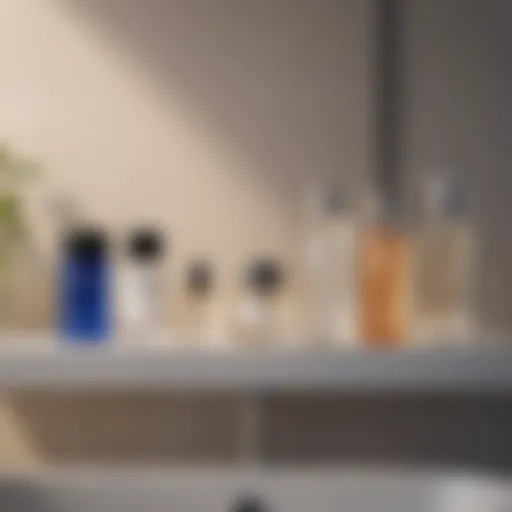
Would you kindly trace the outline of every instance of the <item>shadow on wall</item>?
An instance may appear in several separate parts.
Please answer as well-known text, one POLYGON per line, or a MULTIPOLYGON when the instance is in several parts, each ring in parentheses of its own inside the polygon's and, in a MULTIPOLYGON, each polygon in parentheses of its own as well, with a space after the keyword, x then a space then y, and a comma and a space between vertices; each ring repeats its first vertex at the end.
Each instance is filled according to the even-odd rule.
POLYGON ((280 0, 220 0, 213 2, 201 0, 152 0, 146 3, 135 0, 61 0, 71 14, 87 19, 104 29, 106 37, 110 38, 155 81, 165 97, 166 91, 181 94, 187 107, 248 161, 257 165, 258 177, 280 201, 294 198, 299 180, 314 175, 358 178, 366 173, 369 152, 368 71, 367 2, 359 0, 280 0))
POLYGON ((502 220, 510 218, 510 192, 512 188, 512 174, 509 169, 512 156, 510 137, 512 126, 512 111, 509 100, 512 77, 510 62, 510 28, 512 21, 512 3, 507 0, 412 0, 407 2, 407 53, 406 68, 407 106, 404 148, 405 167, 410 172, 411 182, 425 172, 438 168, 459 176, 463 184, 468 187, 470 214, 476 223, 478 238, 476 251, 478 270, 477 302, 483 326, 509 333, 512 326, 512 274, 509 269, 512 255, 512 239, 502 220))

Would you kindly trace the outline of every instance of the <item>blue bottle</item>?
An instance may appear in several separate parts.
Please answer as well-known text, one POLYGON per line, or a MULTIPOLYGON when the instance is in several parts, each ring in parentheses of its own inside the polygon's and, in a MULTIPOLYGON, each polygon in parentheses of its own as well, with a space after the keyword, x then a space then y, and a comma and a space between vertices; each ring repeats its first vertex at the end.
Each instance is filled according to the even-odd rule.
POLYGON ((60 272, 59 321, 61 333, 65 340, 72 343, 87 345, 103 343, 109 336, 111 332, 111 295, 111 266, 106 235, 100 230, 91 228, 74 228, 64 238, 62 260, 60 272))

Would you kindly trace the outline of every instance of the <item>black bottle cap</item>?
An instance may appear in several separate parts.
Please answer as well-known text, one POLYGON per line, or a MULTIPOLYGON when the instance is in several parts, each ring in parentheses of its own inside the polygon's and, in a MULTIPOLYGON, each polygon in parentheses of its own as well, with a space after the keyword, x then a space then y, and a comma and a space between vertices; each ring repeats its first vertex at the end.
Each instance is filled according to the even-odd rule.
POLYGON ((194 294, 201 295, 207 294, 212 288, 214 279, 212 266, 207 261, 195 261, 188 266, 186 274, 186 286, 188 291, 194 294))
POLYGON ((385 191, 375 197, 371 206, 373 210, 371 213, 375 216, 376 224, 381 226, 389 230, 399 232, 406 231, 408 226, 408 219, 406 213, 406 206, 402 200, 397 195, 387 191, 385 191))
POLYGON ((324 188, 321 192, 321 206, 323 211, 328 214, 332 214, 336 215, 345 212, 348 208, 348 202, 346 197, 340 189, 333 186, 329 186, 324 188))
POLYGON ((450 218, 456 218, 463 217, 466 213, 467 206, 466 202, 466 198, 463 189, 459 185, 452 183, 447 188, 445 192, 444 205, 444 213, 450 218))
POLYGON ((254 260, 249 266, 247 272, 247 281, 250 288, 260 293, 271 293, 276 291, 282 284, 284 280, 284 272, 282 267, 279 262, 271 259, 260 259, 258 260, 254 260))
POLYGON ((396 200, 388 199, 383 202, 382 211, 382 218, 385 224, 391 227, 401 227, 403 223, 404 219, 403 208, 396 200))
POLYGON ((130 256, 138 260, 143 260, 148 261, 158 259, 163 254, 164 248, 164 242, 162 233, 156 229, 152 228, 140 228, 133 231, 129 237, 128 242, 128 249, 130 256))
POLYGON ((231 512, 266 512, 270 511, 270 509, 264 500, 256 495, 249 495, 238 498, 231 509, 231 512))
POLYGON ((105 232, 99 228, 91 227, 76 227, 66 232, 63 239, 63 244, 65 252, 74 256, 81 257, 91 257, 100 256, 106 253, 108 249, 108 238, 105 232))

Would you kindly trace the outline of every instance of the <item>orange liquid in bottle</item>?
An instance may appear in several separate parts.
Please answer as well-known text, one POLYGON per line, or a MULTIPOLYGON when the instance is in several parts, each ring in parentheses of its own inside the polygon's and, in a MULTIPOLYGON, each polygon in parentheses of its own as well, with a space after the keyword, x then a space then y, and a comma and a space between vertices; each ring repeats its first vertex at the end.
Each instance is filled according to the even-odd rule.
POLYGON ((363 341, 371 347, 378 348, 389 348, 403 345, 410 333, 410 318, 412 271, 412 248, 409 240, 400 232, 388 227, 377 227, 369 230, 363 237, 360 300, 360 334, 363 341))

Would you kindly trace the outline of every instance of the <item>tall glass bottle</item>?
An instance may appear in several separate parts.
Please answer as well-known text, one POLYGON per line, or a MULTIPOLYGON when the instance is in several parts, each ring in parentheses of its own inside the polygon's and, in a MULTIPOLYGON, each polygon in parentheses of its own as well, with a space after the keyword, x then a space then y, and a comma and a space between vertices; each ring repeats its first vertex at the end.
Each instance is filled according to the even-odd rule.
POLYGON ((309 235, 307 245, 309 311, 311 312, 311 336, 318 342, 326 342, 330 344, 352 345, 355 343, 356 309, 357 300, 356 291, 357 225, 347 197, 339 188, 325 186, 318 190, 313 198, 309 235))
POLYGON ((389 348, 404 345, 411 335, 412 246, 410 238, 406 233, 398 206, 385 198, 374 198, 370 207, 368 223, 362 236, 360 279, 360 336, 370 347, 381 348, 389 348))
POLYGON ((416 309, 417 337, 421 340, 435 342, 469 339, 473 322, 472 293, 474 274, 474 252, 475 248, 473 232, 467 217, 466 202, 460 184, 434 176, 428 179, 423 190, 424 215, 418 238, 416 281, 416 309))

